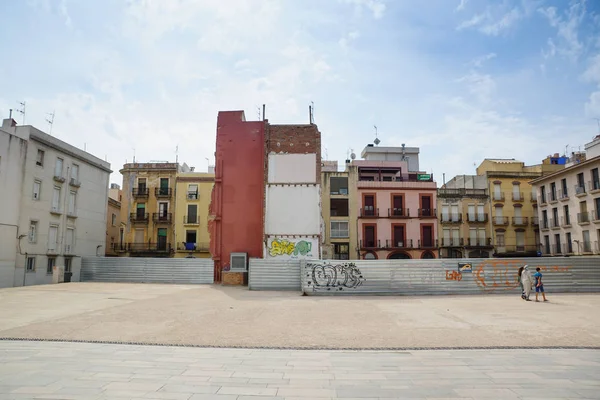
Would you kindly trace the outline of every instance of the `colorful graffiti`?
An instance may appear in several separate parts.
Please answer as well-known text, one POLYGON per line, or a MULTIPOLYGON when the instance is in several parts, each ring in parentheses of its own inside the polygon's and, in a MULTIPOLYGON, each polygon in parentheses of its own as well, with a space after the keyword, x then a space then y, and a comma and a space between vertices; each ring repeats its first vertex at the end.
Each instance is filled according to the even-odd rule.
POLYGON ((446 271, 446 280, 457 281, 461 281, 462 279, 462 273, 457 271, 447 270, 446 271))
MULTIPOLYGON (((497 260, 487 260, 473 267, 474 277, 475 281, 480 288, 485 291, 506 290, 516 289, 519 285, 518 278, 518 269, 528 263, 524 260, 505 260, 499 259, 497 260)), ((563 267, 559 266, 540 266, 541 271, 568 272, 572 268, 569 266, 563 267)))
POLYGON ((302 240, 295 243, 290 241, 286 239, 273 239, 270 245, 269 250, 269 254, 271 257, 282 256, 286 255, 289 256, 305 256, 310 255, 312 248, 312 243, 305 240, 302 240))

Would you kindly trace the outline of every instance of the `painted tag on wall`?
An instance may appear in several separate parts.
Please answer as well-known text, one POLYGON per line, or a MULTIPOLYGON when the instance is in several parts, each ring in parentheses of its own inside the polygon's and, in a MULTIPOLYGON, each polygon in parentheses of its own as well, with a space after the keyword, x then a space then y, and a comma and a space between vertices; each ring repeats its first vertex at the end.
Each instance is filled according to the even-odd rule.
POLYGON ((472 272, 472 264, 470 263, 458 263, 458 272, 462 273, 465 272, 472 272))
POLYGON ((265 256, 267 258, 294 259, 311 259, 318 258, 318 239, 308 238, 269 238, 265 256))

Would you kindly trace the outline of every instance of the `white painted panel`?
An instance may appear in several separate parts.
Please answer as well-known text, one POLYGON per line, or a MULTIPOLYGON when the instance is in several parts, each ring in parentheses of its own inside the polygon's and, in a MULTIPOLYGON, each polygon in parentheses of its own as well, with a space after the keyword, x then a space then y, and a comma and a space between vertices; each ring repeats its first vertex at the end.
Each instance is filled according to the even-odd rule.
POLYGON ((268 183, 316 183, 316 154, 312 154, 269 154, 268 159, 268 183))
POLYGON ((319 255, 318 251, 319 247, 318 238, 305 238, 273 237, 268 240, 264 253, 266 258, 286 260, 293 259, 318 259, 319 255))
POLYGON ((273 235, 315 235, 320 234, 320 187, 316 185, 314 186, 268 186, 266 194, 266 212, 265 233, 273 235))

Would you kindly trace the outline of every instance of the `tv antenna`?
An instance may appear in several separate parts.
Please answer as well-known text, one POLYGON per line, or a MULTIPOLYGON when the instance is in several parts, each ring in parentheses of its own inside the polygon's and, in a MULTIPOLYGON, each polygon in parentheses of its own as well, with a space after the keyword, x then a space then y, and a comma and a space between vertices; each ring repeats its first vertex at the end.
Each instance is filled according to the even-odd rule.
POLYGON ((19 103, 22 107, 22 109, 17 109, 16 111, 22 114, 22 123, 24 126, 25 122, 26 107, 26 103, 24 100, 23 102, 19 102, 19 103))
POLYGON ((374 143, 376 146, 381 142, 378 138, 378 132, 377 127, 378 126, 374 125, 375 133, 375 138, 374 143))
POLYGON ((314 122, 314 103, 315 102, 311 101, 310 110, 310 114, 309 112, 310 118, 310 123, 313 124, 314 122))
POLYGON ((176 163, 178 163, 178 145, 176 145, 175 153, 176 155, 176 163))
POLYGON ((329 160, 328 155, 328 150, 327 148, 323 149, 325 150, 325 159, 328 160, 329 160))
POLYGON ((261 119, 261 111, 260 106, 256 106, 257 111, 257 115, 259 122, 261 119))
POLYGON ((50 127, 49 132, 50 136, 52 134, 53 122, 54 124, 55 111, 51 112, 53 113, 46 113, 51 117, 45 119, 47 123, 48 123, 50 127))
POLYGON ((593 118, 597 121, 598 127, 598 133, 600 133, 600 118, 593 118))

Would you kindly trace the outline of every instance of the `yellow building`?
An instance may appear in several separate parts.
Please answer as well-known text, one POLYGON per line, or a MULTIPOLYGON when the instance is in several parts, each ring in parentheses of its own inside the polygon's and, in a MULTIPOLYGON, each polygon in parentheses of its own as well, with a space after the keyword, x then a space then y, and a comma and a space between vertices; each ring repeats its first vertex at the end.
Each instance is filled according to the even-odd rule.
POLYGON ((565 165, 558 165, 544 160, 540 165, 525 166, 523 162, 512 159, 485 159, 477 169, 477 175, 486 177, 487 189, 490 195, 489 222, 494 248, 494 255, 500 257, 513 257, 536 256, 540 249, 539 236, 539 225, 537 207, 537 198, 529 182, 546 174, 562 169, 565 165))
POLYGON ((440 258, 488 258, 493 254, 492 233, 489 216, 490 202, 486 176, 460 175, 453 178, 437 191, 438 229, 438 242, 440 250, 440 258))
POLYGON ((190 256, 202 258, 210 258, 209 247, 210 240, 208 228, 208 216, 212 190, 214 183, 214 173, 203 173, 189 172, 187 173, 179 173, 176 178, 175 199, 175 208, 177 211, 177 217, 175 220, 175 236, 176 250, 175 257, 186 257, 190 256))
POLYGON ((178 163, 130 163, 124 165, 120 172, 123 177, 121 209, 121 218, 125 226, 123 236, 123 244, 117 249, 120 256, 168 257, 174 255, 175 232, 173 223, 177 217, 175 210, 174 186, 180 167, 178 163))

